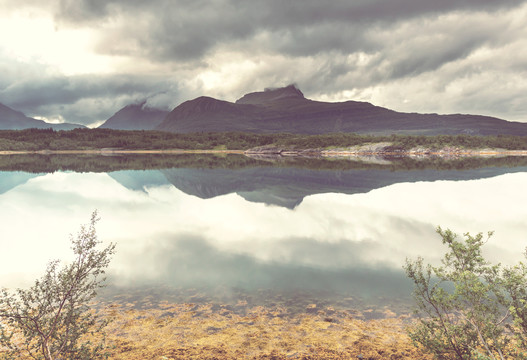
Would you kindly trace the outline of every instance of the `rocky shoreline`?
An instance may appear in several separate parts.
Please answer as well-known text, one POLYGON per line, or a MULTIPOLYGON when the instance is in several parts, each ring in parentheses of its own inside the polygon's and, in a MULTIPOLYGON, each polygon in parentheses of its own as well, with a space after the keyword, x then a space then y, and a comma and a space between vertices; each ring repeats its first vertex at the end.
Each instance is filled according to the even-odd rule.
POLYGON ((310 149, 301 149, 273 146, 266 146, 253 148, 245 151, 245 155, 251 157, 309 157, 324 158, 366 156, 389 157, 397 156, 420 157, 446 157, 450 158, 484 156, 527 156, 527 150, 486 149, 467 149, 456 147, 444 147, 439 149, 435 149, 420 147, 409 149, 402 149, 394 148, 391 143, 377 143, 343 148, 338 148, 322 149, 318 148, 310 149))
POLYGON ((256 147, 246 150, 222 150, 214 149, 210 150, 156 149, 134 149, 108 148, 84 150, 26 150, 14 151, 8 150, 0 151, 0 155, 20 155, 27 154, 50 155, 81 155, 85 154, 98 155, 155 154, 242 154, 252 158, 287 157, 326 158, 360 157, 364 156, 387 157, 401 156, 412 157, 446 157, 450 158, 465 157, 490 157, 513 156, 527 156, 527 150, 487 149, 470 149, 448 146, 438 149, 419 147, 408 149, 395 148, 391 143, 374 143, 348 147, 322 148, 310 148, 302 149, 293 147, 269 146, 256 147))

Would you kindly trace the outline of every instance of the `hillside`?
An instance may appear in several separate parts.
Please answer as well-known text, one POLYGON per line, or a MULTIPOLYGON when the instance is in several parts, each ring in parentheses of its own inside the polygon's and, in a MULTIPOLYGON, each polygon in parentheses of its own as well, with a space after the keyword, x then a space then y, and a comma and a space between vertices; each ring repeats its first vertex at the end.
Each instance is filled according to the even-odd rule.
POLYGON ((494 135, 500 134, 517 135, 527 135, 527 123, 511 122, 496 118, 485 116, 461 114, 443 115, 433 114, 401 113, 365 102, 351 101, 330 103, 306 99, 301 91, 294 84, 283 88, 270 89, 245 95, 234 103, 207 97, 200 97, 183 103, 171 111, 156 129, 180 133, 203 132, 220 132, 233 131, 263 133, 275 133, 320 134, 336 132, 350 132, 381 135, 396 133, 426 135, 449 134, 494 135))
POLYGON ((148 107, 144 103, 132 104, 125 107, 118 111, 99 127, 104 128, 126 130, 152 130, 161 123, 169 112, 167 111, 155 109, 148 107))
POLYGON ((41 120, 34 119, 26 116, 21 112, 12 109, 0 103, 0 130, 17 130, 33 128, 42 129, 51 128, 55 130, 70 130, 76 128, 84 128, 84 126, 76 124, 65 123, 61 124, 55 124, 47 123, 41 120))

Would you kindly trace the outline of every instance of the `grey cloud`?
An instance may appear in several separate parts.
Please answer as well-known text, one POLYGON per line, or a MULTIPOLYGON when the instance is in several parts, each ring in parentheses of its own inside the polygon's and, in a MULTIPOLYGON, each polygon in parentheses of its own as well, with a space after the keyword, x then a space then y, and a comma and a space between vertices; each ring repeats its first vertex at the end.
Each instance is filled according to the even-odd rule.
MULTIPOLYGON (((145 99, 165 88, 169 91, 174 101, 177 96, 177 87, 168 81, 153 77, 146 77, 130 75, 112 75, 106 76, 80 75, 78 76, 32 77, 15 81, 0 89, 0 102, 5 104, 30 116, 40 116, 50 118, 62 117, 65 121, 87 125, 105 120, 125 105, 145 99)), ((162 107, 159 100, 156 105, 162 107)))
POLYGON ((486 44, 499 30, 499 26, 504 24, 497 19, 495 24, 482 26, 480 21, 471 21, 468 29, 458 23, 453 19, 446 23, 451 26, 445 30, 444 25, 437 25, 426 28, 420 28, 420 23, 411 24, 407 29, 399 34, 388 33, 378 36, 383 39, 378 41, 384 44, 394 43, 386 46, 379 63, 372 64, 371 68, 376 70, 380 68, 387 72, 381 75, 385 78, 395 79, 409 75, 413 75, 428 71, 435 70, 449 62, 465 58, 475 50, 486 44), (378 66, 383 64, 387 66, 378 66))
POLYGON ((276 252, 284 251, 289 254, 293 250, 294 257, 281 261, 263 262, 247 254, 237 254, 219 250, 205 239, 198 236, 185 235, 160 237, 145 248, 139 249, 137 253, 125 253, 126 260, 115 259, 127 263, 119 265, 122 273, 112 275, 116 283, 127 284, 131 279, 135 285, 148 284, 164 284, 174 286, 199 288, 222 286, 247 290, 266 289, 281 291, 294 289, 314 291, 329 291, 333 293, 350 294, 357 296, 377 295, 386 296, 407 296, 411 291, 411 285, 401 269, 393 269, 368 265, 360 256, 371 248, 372 242, 354 243, 345 241, 335 244, 319 243, 310 239, 290 239, 282 250, 280 245, 274 245, 276 252), (302 264, 305 256, 311 257, 324 264, 339 264, 332 267, 302 264), (141 276, 141 267, 148 267, 147 277, 141 276))
POLYGON ((46 66, 36 63, 26 63, 9 58, 11 57, 7 53, 0 48, 0 91, 19 81, 30 78, 39 78, 49 70, 46 66))
POLYGON ((268 44, 264 44, 269 49, 279 53, 284 53, 293 56, 310 56, 330 51, 336 51, 340 53, 350 53, 358 51, 372 52, 379 48, 379 44, 369 41, 365 36, 364 29, 355 24, 335 23, 336 24, 322 23, 310 26, 294 27, 283 29, 270 33, 268 44))
POLYGON ((104 53, 118 53, 126 55, 144 56, 163 61, 178 60, 188 61, 201 58, 219 45, 245 40, 253 50, 257 44, 250 45, 258 34, 269 33, 271 43, 267 50, 284 51, 291 55, 310 55, 330 49, 339 49, 344 52, 367 50, 369 45, 363 35, 372 26, 383 26, 407 19, 459 10, 477 10, 486 11, 518 5, 517 1, 437 1, 398 0, 389 2, 382 1, 334 1, 329 4, 313 0, 303 2, 263 1, 252 2, 238 0, 206 2, 197 1, 193 2, 159 0, 146 3, 138 1, 109 1, 91 0, 79 1, 63 0, 56 18, 78 22, 88 18, 101 25, 105 18, 122 17, 125 21, 121 28, 106 27, 99 50, 104 53))
MULTIPOLYGON (((87 13, 86 18, 101 22, 100 16, 109 17, 120 15, 124 20, 120 25, 105 27, 97 50, 104 54, 116 54, 134 57, 142 57, 154 62, 186 62, 193 65, 199 60, 201 69, 205 69, 207 61, 212 66, 214 51, 236 51, 256 61, 270 55, 287 56, 292 64, 281 63, 267 68, 261 62, 252 79, 259 78, 263 87, 297 81, 308 96, 312 90, 320 93, 337 92, 342 89, 361 88, 435 70, 447 63, 465 58, 481 46, 509 41, 502 34, 508 28, 498 12, 493 21, 478 17, 520 5, 517 1, 432 1, 398 0, 387 3, 383 1, 333 1, 330 5, 312 0, 302 2, 264 1, 251 2, 235 0, 212 2, 182 2, 159 0, 147 3, 140 1, 112 1, 101 5, 99 0, 84 0, 79 8, 87 13), (360 66, 348 56, 365 52, 371 59, 369 65, 360 66), (456 23, 438 17, 457 13, 456 23), (310 58, 309 68, 298 67, 303 58, 310 58), (458 11, 475 11, 475 15, 460 13, 458 11)), ((252 80, 246 85, 240 84, 238 93, 257 90, 252 80)), ((63 5, 60 17, 68 19, 70 12, 63 5)))
POLYGON ((515 73, 511 73, 507 75, 507 81, 503 81, 504 78, 502 74, 481 79, 478 83, 472 84, 465 84, 460 96, 453 100, 453 104, 456 108, 461 109, 459 112, 470 112, 470 109, 478 109, 481 113, 499 117, 503 114, 508 114, 507 120, 527 121, 527 109, 525 106, 527 90, 527 84, 519 85, 513 88, 509 85, 514 82, 515 78, 522 75, 515 73))
POLYGON ((103 53, 113 53, 116 48, 116 40, 124 38, 124 42, 117 46, 117 52, 124 55, 143 56, 162 61, 180 60, 187 61, 198 59, 202 57, 219 43, 248 38, 254 31, 247 15, 234 8, 230 8, 228 4, 219 8, 195 2, 188 2, 184 4, 174 4, 170 6, 162 2, 157 4, 159 8, 154 7, 131 12, 130 19, 138 19, 124 24, 123 28, 113 29, 106 33, 98 48, 103 53), (146 18, 151 21, 141 21, 146 18))
MULTIPOLYGON (((350 21, 359 22, 368 22, 382 20, 392 21, 396 19, 404 19, 425 14, 465 10, 474 11, 488 11, 518 6, 521 2, 514 0, 467 0, 461 1, 455 0, 433 1, 411 0, 395 0, 388 2, 381 0, 364 1, 360 0, 351 1, 337 0, 327 3, 314 0, 306 0, 301 2, 273 0, 261 1, 228 0, 224 1, 193 1, 155 0, 148 2, 137 0, 82 0, 78 1, 70 0, 60 0, 56 13, 57 18, 76 22, 84 20, 100 21, 105 17, 110 17, 119 13, 148 12, 160 14, 169 14, 177 18, 185 18, 189 13, 191 18, 207 20, 209 14, 214 14, 216 19, 237 19, 236 23, 250 26, 266 24, 271 27, 283 27, 292 24, 312 25, 318 22, 350 21)), ((208 24, 204 20, 203 25, 208 24)))
POLYGON ((110 14, 110 6, 116 2, 101 0, 86 0, 82 1, 74 0, 59 0, 58 4, 58 8, 56 11, 56 17, 60 19, 66 19, 72 22, 82 23, 96 19, 96 20, 100 21, 109 16, 110 14))

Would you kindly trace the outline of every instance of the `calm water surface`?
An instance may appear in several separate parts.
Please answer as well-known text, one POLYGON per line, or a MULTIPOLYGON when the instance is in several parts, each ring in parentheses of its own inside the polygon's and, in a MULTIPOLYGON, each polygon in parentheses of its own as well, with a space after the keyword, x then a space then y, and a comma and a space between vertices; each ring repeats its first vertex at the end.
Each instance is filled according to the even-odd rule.
POLYGON ((395 170, 381 167, 341 170, 322 170, 291 166, 265 166, 233 167, 179 167, 145 170, 121 170, 106 172, 57 171, 53 172, 0 171, 0 286, 27 286, 41 273, 50 259, 70 260, 69 234, 75 234, 80 224, 87 223, 92 211, 98 209, 101 219, 97 227, 100 240, 117 243, 117 252, 109 270, 108 296, 132 296, 138 301, 147 294, 149 300, 173 299, 179 301, 220 299, 299 303, 321 302, 350 305, 361 301, 387 303, 406 299, 412 289, 402 270, 405 259, 423 256, 429 261, 437 263, 444 250, 434 229, 439 225, 459 233, 496 231, 484 250, 490 259, 507 263, 519 261, 526 245, 527 223, 527 167, 496 166, 465 170, 395 170))

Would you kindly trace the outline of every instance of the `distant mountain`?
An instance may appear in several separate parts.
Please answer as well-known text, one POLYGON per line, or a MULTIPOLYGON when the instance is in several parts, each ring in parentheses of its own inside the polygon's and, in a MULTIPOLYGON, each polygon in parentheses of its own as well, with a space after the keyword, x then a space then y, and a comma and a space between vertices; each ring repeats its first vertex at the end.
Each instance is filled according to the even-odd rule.
POLYGON ((38 128, 40 129, 51 128, 55 130, 70 130, 76 128, 83 128, 86 126, 75 124, 65 123, 59 124, 55 124, 47 123, 44 121, 31 118, 26 116, 21 112, 12 109, 0 103, 0 130, 16 130, 32 128, 38 128))
POLYGON ((376 106, 366 102, 349 101, 333 103, 316 101, 306 99, 301 91, 294 84, 285 87, 247 94, 234 103, 207 97, 200 97, 183 103, 171 111, 156 129, 167 131, 185 133, 207 131, 216 132, 235 131, 265 133, 273 133, 284 132, 304 134, 319 134, 335 132, 350 132, 374 134, 393 134, 391 133, 432 135, 439 134, 462 134, 491 135, 496 134, 527 135, 527 123, 511 122, 492 117, 475 115, 457 114, 450 115, 403 113, 376 106))
POLYGON ((132 104, 124 107, 103 123, 100 128, 118 129, 125 130, 151 130, 157 127, 165 118, 169 111, 150 108, 146 106, 145 102, 137 104, 132 104))

